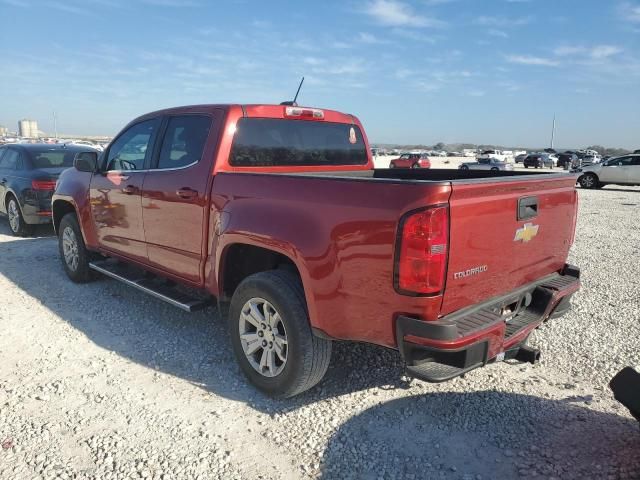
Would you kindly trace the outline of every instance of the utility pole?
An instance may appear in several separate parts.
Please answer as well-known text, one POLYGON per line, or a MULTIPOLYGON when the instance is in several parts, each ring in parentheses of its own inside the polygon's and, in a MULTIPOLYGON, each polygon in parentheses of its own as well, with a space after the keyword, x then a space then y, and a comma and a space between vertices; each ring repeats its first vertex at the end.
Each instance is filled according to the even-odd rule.
POLYGON ((551 137, 551 141, 550 148, 552 148, 553 150, 555 131, 556 121, 555 116, 555 112, 553 116, 552 132, 551 137))

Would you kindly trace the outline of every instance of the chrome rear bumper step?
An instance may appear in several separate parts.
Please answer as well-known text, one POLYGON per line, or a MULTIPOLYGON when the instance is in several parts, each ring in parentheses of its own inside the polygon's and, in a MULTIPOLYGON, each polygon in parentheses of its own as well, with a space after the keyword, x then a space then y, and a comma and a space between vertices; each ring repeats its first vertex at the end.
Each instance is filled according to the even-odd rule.
POLYGON ((203 309, 212 304, 211 297, 207 298, 199 298, 178 290, 174 287, 159 282, 157 277, 145 275, 133 271, 126 266, 120 264, 109 260, 89 262, 89 267, 93 270, 124 283, 141 291, 181 309, 188 312, 194 312, 203 309))

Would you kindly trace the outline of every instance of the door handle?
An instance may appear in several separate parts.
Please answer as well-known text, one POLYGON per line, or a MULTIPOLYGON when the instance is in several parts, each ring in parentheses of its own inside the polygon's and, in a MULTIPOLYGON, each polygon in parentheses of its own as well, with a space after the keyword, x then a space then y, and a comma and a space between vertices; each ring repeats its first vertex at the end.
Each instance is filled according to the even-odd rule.
POLYGON ((122 188, 122 190, 123 193, 128 195, 137 193, 138 192, 138 188, 134 186, 130 185, 128 185, 122 188))
POLYGON ((198 192, 197 191, 187 187, 177 190, 176 194, 181 198, 186 199, 192 199, 198 196, 198 192))

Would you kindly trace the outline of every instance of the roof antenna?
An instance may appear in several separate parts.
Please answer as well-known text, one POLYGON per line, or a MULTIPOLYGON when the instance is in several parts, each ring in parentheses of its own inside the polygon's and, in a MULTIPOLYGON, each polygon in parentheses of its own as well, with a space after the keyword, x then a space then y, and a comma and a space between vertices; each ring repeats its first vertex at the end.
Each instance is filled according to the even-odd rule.
POLYGON ((289 101, 281 102, 280 106, 281 105, 292 106, 297 106, 297 105, 296 101, 304 81, 304 75, 301 79, 301 80, 294 98, 293 101, 289 101))

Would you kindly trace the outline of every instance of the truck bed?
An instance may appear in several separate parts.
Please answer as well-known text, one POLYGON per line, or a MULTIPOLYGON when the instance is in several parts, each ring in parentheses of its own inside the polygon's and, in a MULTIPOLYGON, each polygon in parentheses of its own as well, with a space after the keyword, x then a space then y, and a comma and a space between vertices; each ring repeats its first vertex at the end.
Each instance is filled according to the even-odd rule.
POLYGON ((524 285, 559 271, 564 267, 572 239, 576 210, 575 176, 565 173, 493 172, 488 171, 378 169, 358 172, 270 173, 219 173, 214 180, 212 200, 216 211, 225 211, 223 220, 212 219, 211 225, 220 224, 221 243, 209 246, 211 253, 223 258, 225 245, 235 241, 247 242, 246 232, 251 232, 250 241, 257 246, 267 245, 294 260, 302 276, 312 325, 334 338, 372 342, 392 347, 396 345, 392 319, 401 314, 430 321, 478 303, 499 297, 524 285), (444 292, 436 296, 406 295, 398 290, 395 268, 399 223, 406 214, 435 205, 447 205, 449 210, 448 270, 444 292), (535 199, 537 204, 534 218, 518 219, 519 201, 524 198, 535 199), (534 241, 519 241, 516 233, 529 223, 538 233, 534 241), (482 273, 465 276, 459 273, 478 268, 482 273))

